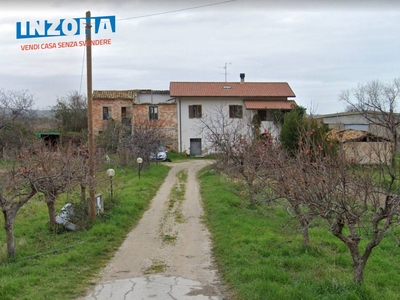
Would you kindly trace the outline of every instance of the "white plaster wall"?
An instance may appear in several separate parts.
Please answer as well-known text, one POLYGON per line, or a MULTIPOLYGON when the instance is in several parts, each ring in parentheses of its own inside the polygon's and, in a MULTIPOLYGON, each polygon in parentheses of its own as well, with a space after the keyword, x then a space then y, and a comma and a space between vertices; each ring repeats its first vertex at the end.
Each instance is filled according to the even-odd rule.
POLYGON ((153 103, 155 104, 160 103, 164 103, 171 98, 169 94, 138 94, 136 99, 136 103, 140 104, 147 103, 153 103))
POLYGON ((267 130, 275 139, 279 139, 279 137, 281 130, 281 126, 277 126, 271 121, 262 121, 261 123, 261 127, 262 131, 267 130))
POLYGON ((251 111, 246 110, 242 98, 205 98, 200 97, 196 98, 187 98, 183 97, 178 100, 178 125, 178 132, 179 148, 181 152, 186 151, 190 154, 190 139, 195 138, 201 138, 202 144, 203 154, 206 154, 204 150, 210 146, 207 142, 206 137, 204 133, 199 132, 201 127, 202 126, 197 118, 189 119, 189 105, 201 105, 202 109, 203 121, 209 116, 213 118, 216 118, 221 115, 217 112, 222 108, 225 115, 229 118, 229 105, 242 105, 243 109, 243 119, 234 119, 234 121, 241 122, 243 123, 243 129, 246 133, 248 128, 247 126, 251 120, 251 111))
POLYGON ((327 117, 323 117, 323 122, 326 124, 330 125, 331 128, 337 127, 334 125, 341 124, 359 124, 368 125, 369 122, 362 116, 357 114, 353 114, 351 115, 336 115, 338 116, 331 115, 327 117))

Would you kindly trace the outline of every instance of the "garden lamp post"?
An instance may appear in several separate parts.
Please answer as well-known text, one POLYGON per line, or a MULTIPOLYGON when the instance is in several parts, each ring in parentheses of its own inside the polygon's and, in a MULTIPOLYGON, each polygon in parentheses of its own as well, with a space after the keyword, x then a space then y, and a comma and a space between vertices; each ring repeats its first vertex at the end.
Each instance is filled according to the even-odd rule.
POLYGON ((142 167, 143 159, 140 157, 137 158, 138 168, 138 174, 140 180, 140 172, 142 167))
POLYGON ((113 180, 112 182, 113 177, 115 174, 115 170, 113 169, 108 169, 106 172, 110 179, 110 190, 111 200, 113 200, 113 180))

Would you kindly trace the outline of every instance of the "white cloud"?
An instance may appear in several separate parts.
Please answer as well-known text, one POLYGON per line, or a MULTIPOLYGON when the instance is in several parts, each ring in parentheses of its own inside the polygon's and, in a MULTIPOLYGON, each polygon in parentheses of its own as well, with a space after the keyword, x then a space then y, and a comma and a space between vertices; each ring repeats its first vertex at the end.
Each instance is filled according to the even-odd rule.
POLYGON ((246 72, 246 81, 287 81, 297 95, 296 102, 309 107, 311 101, 320 114, 339 111, 345 106, 337 100, 341 90, 355 87, 358 83, 376 79, 389 81, 399 76, 400 59, 398 33, 400 29, 400 12, 395 1, 354 1, 351 6, 341 0, 332 5, 324 1, 276 1, 239 0, 219 5, 169 13, 185 7, 216 3, 212 1, 150 1, 53 1, 48 4, 27 2, 23 5, 0 5, 0 30, 2 37, 0 41, 0 65, 0 88, 11 89, 28 89, 37 96, 37 106, 44 107, 54 104, 56 98, 64 96, 71 90, 86 92, 85 68, 82 75, 84 47, 61 49, 21 51, 22 44, 82 40, 85 36, 74 38, 46 38, 26 40, 15 40, 15 23, 30 18, 46 19, 84 16, 89 7, 93 16, 106 15, 117 15, 117 32, 109 36, 112 40, 111 45, 93 47, 93 89, 129 89, 138 88, 169 89, 169 81, 224 81, 224 66, 227 62, 228 80, 239 81, 239 73, 246 72), (137 17, 165 12, 159 15, 137 18, 137 17))

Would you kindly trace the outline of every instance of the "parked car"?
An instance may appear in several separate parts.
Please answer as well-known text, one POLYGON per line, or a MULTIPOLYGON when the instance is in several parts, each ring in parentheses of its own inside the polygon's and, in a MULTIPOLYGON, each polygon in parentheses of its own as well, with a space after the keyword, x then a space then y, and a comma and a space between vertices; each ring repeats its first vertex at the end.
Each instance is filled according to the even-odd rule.
POLYGON ((167 152, 163 146, 159 146, 158 149, 158 151, 156 155, 153 153, 150 154, 150 159, 154 161, 156 160, 159 161, 166 161, 170 162, 171 161, 167 156, 167 152))

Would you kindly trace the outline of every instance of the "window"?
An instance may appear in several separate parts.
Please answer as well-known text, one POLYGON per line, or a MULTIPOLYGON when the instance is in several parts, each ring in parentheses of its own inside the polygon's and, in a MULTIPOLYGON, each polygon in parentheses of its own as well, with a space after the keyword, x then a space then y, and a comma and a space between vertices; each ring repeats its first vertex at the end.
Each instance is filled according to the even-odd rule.
POLYGON ((121 123, 125 125, 127 125, 131 124, 131 111, 129 107, 121 107, 121 123))
POLYGON ((258 113, 262 121, 273 121, 275 120, 274 115, 275 117, 275 114, 273 110, 258 110, 258 113))
POLYGON ((158 120, 158 107, 156 106, 149 106, 149 119, 152 120, 158 120))
POLYGON ((274 110, 258 110, 258 112, 257 112, 261 119, 261 121, 277 121, 279 118, 280 115, 282 118, 285 112, 286 111, 274 110), (281 112, 280 114, 278 113, 281 112))
POLYGON ((121 107, 121 119, 123 119, 127 118, 127 107, 121 107))
POLYGON ((243 116, 243 110, 241 105, 229 105, 229 117, 232 118, 242 118, 243 116))
POLYGON ((107 120, 111 119, 111 107, 103 107, 103 120, 107 120))
POLYGON ((258 110, 257 113, 259 116, 261 121, 266 121, 267 113, 267 111, 265 110, 258 110))
POLYGON ((202 106, 200 105, 190 105, 189 108, 189 117, 190 119, 195 118, 201 118, 202 116, 202 106))

